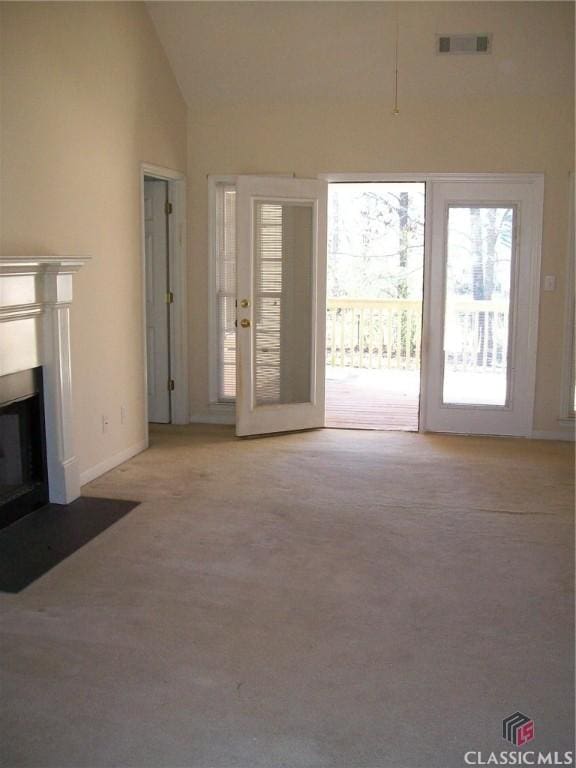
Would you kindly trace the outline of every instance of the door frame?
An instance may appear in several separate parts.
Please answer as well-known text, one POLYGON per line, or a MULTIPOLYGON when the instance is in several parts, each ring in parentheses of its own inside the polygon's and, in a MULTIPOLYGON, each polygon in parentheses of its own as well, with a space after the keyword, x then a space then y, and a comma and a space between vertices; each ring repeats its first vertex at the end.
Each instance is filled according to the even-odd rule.
POLYGON ((430 367, 429 343, 431 328, 430 307, 431 285, 432 231, 433 210, 432 205, 431 182, 488 182, 512 184, 517 183, 532 185, 532 203, 534 211, 527 224, 531 230, 530 235, 532 244, 530 283, 528 346, 529 361, 526 388, 530 393, 530 422, 525 436, 530 437, 533 431, 536 376, 536 361, 538 340, 542 237, 543 221, 544 173, 423 173, 391 172, 347 173, 320 173, 317 177, 330 182, 426 182, 425 199, 424 255, 424 274, 421 347, 419 432, 426 432, 428 408, 426 383, 430 367))
POLYGON ((174 389, 171 394, 171 424, 188 424, 190 420, 187 311, 187 281, 186 212, 186 176, 178 171, 148 163, 142 163, 140 167, 141 264, 141 315, 143 346, 143 385, 144 419, 146 434, 146 442, 148 442, 148 377, 146 323, 146 269, 145 236, 144 183, 146 177, 168 182, 168 199, 174 208, 169 220, 168 235, 168 258, 171 281, 170 289, 174 295, 170 327, 170 366, 174 389))

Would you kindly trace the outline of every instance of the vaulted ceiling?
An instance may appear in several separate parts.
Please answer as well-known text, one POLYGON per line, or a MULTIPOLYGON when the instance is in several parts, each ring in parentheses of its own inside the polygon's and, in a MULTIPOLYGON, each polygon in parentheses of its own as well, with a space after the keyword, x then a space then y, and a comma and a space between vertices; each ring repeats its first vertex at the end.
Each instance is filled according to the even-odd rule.
MULTIPOLYGON (((377 98, 387 103, 392 99, 396 35, 399 31, 399 85, 402 98, 446 102, 457 96, 462 98, 539 97, 565 91, 570 74, 561 58, 549 54, 556 46, 565 47, 566 40, 554 40, 559 25, 547 22, 566 10, 566 2, 414 2, 406 3, 366 2, 149 2, 147 6, 189 107, 205 103, 295 103, 343 100, 360 102, 377 98), (493 33, 493 52, 486 56, 440 56, 435 53, 435 35, 449 32, 493 33)), ((568 24, 565 35, 573 34, 568 24)))

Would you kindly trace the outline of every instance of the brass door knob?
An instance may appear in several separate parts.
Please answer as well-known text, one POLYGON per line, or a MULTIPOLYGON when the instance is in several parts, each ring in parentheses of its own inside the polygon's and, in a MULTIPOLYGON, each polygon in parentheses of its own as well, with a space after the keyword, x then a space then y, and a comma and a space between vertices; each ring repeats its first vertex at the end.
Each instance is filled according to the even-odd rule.
POLYGON ((242 319, 240 322, 240 326, 243 328, 249 328, 251 324, 249 319, 242 319))
POLYGON ((248 299, 242 299, 240 303, 240 306, 243 308, 248 308, 250 305, 250 303, 248 299))

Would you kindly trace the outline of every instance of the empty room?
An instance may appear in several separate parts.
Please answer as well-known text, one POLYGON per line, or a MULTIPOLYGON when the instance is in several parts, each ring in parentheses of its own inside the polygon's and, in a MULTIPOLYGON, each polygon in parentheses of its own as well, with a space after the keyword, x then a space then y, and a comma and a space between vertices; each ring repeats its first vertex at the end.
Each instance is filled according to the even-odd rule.
POLYGON ((0 2, 0 764, 3 768, 456 768, 507 765, 574 766, 574 450, 576 373, 574 139, 574 2, 463 2, 247 1, 22 2, 0 2))

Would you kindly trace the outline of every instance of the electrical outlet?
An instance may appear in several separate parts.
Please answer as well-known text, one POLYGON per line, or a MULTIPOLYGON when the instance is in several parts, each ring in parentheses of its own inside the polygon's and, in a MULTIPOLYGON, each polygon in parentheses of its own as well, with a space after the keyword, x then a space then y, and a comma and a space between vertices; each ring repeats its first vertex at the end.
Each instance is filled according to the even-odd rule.
POLYGON ((121 424, 125 424, 127 420, 127 411, 126 406, 122 405, 120 408, 120 422, 121 424))
POLYGON ((105 434, 108 432, 109 423, 109 419, 106 415, 102 415, 101 419, 102 421, 102 433, 105 434))
POLYGON ((545 292, 551 292, 555 291, 556 287, 556 275, 544 275, 544 285, 543 287, 545 292))

